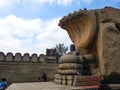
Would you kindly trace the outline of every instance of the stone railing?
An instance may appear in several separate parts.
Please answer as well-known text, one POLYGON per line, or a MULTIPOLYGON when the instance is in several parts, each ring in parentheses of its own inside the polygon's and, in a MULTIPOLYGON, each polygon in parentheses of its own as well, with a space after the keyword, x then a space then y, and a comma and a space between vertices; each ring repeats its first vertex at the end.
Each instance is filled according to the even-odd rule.
POLYGON ((14 56, 12 52, 8 52, 6 55, 2 52, 0 52, 0 62, 30 62, 41 63, 46 62, 46 55, 42 54, 39 55, 39 56, 35 53, 34 52, 31 56, 29 53, 25 53, 24 52, 23 57, 21 53, 16 53, 14 56))

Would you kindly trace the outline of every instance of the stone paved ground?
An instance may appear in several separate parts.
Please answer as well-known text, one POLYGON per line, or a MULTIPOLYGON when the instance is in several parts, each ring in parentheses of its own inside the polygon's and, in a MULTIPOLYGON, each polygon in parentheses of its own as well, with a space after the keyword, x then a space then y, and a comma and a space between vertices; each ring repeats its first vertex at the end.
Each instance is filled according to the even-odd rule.
POLYGON ((61 85, 57 85, 51 82, 37 82, 33 83, 14 83, 9 86, 6 90, 61 90, 65 90, 65 86, 61 85), (56 89, 56 88, 57 88, 58 89, 56 89))
POLYGON ((12 84, 7 88, 4 90, 85 90, 81 87, 74 87, 62 85, 56 84, 52 82, 36 82, 34 83, 14 83, 12 84))

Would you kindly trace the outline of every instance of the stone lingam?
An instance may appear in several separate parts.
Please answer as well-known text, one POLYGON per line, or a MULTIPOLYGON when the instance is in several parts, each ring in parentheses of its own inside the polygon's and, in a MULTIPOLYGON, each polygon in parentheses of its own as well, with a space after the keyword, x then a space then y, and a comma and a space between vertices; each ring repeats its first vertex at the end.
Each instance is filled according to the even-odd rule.
POLYGON ((71 13, 61 19, 59 23, 59 26, 67 31, 71 39, 75 46, 75 52, 74 50, 62 56, 59 61, 59 68, 54 81, 58 83, 71 85, 74 86, 96 85, 98 85, 100 81, 100 80, 104 80, 107 83, 120 83, 120 67, 119 69, 120 63, 120 9, 118 9, 111 7, 106 7, 102 9, 92 10, 80 10, 71 14, 71 13), (76 82, 78 81, 79 83, 76 82))

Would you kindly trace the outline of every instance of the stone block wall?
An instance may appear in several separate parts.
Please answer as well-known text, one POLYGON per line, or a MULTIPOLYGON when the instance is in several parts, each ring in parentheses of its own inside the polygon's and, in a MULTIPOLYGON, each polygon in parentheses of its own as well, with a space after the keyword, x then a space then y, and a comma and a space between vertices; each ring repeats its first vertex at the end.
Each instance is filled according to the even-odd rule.
POLYGON ((12 52, 8 52, 6 55, 2 52, 0 52, 0 62, 32 62, 37 63, 42 62, 40 63, 45 62, 45 60, 46 56, 44 54, 40 54, 38 57, 38 55, 34 53, 30 56, 30 54, 28 53, 24 53, 23 57, 21 53, 16 53, 14 56, 12 52))
POLYGON ((22 55, 21 53, 16 53, 14 56, 13 53, 9 52, 6 55, 2 52, 0 52, 0 79, 2 78, 6 78, 9 84, 14 83, 23 82, 21 83, 26 82, 37 82, 39 77, 41 78, 43 72, 45 72, 47 75, 48 81, 53 80, 54 74, 54 73, 58 72, 55 70, 57 70, 58 64, 56 63, 50 63, 46 61, 46 55, 42 54, 39 55, 39 56, 36 54, 35 53, 31 55, 28 53, 26 53, 22 55))
POLYGON ((31 82, 38 82, 38 78, 40 77, 41 78, 43 72, 44 72, 48 75, 47 76, 48 81, 53 80, 54 75, 56 72, 58 65, 56 64, 40 63, 36 63, 20 62, 0 62, 0 78, 6 78, 8 83, 8 84, 15 83, 31 82))

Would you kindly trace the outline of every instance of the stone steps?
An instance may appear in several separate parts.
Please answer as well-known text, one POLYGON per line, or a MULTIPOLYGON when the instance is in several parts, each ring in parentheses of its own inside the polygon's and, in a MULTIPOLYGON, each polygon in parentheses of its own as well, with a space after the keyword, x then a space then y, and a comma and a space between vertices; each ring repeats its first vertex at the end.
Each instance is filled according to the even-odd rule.
POLYGON ((73 86, 74 87, 78 87, 79 89, 78 90, 81 88, 82 88, 81 90, 82 90, 84 89, 83 88, 87 88, 89 87, 89 90, 92 86, 92 90, 94 86, 94 88, 98 88, 98 87, 100 84, 100 80, 101 80, 100 76, 90 75, 92 76, 78 76, 68 75, 64 75, 56 74, 54 78, 55 78, 54 81, 54 82, 59 84, 73 86))
POLYGON ((90 76, 76 76, 74 77, 73 86, 90 86, 99 85, 100 84, 100 80, 101 80, 100 76, 94 76, 96 75, 92 76, 94 75, 90 76))

